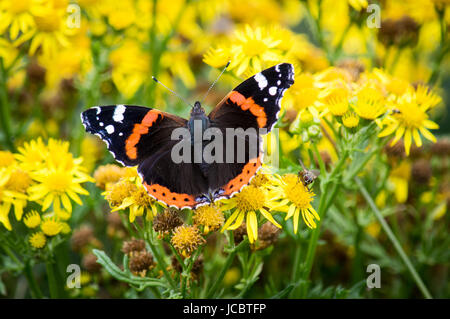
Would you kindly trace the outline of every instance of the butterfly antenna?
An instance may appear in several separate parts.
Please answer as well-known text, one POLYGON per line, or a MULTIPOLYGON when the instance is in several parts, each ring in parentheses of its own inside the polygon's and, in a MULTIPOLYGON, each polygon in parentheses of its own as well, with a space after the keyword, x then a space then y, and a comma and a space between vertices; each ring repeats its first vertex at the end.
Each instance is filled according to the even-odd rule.
POLYGON ((169 91, 176 96, 185 103, 191 107, 193 107, 192 105, 183 98, 177 93, 172 90, 165 85, 153 76, 152 75, 152 79, 157 83, 161 85, 169 91))
POLYGON ((210 91, 220 78, 230 64, 231 62, 232 61, 228 61, 228 62, 225 67, 224 67, 222 71, 216 79, 211 85, 205 94, 201 101, 202 104, 204 100, 205 100, 208 95, 210 91))

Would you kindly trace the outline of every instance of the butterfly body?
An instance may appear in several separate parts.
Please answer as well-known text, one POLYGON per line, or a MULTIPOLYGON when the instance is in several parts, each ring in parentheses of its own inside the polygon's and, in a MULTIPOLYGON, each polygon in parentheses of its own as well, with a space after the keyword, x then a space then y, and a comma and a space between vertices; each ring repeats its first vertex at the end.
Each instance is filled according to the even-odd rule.
POLYGON ((81 118, 86 131, 99 136, 107 145, 116 160, 126 166, 136 166, 149 195, 169 206, 180 208, 192 208, 224 198, 229 198, 248 184, 262 165, 261 135, 270 131, 277 121, 281 99, 286 89, 292 85, 294 80, 294 71, 291 64, 282 63, 261 72, 243 82, 231 92, 207 116, 200 102, 195 102, 188 120, 156 109, 138 106, 120 105, 93 107, 83 112, 81 118))

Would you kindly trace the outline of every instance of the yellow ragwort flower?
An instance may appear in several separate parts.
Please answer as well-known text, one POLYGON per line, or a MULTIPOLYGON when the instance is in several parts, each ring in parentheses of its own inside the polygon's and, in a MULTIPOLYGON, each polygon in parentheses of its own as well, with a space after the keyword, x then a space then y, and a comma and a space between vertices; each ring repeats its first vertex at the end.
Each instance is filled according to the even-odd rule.
POLYGON ((316 224, 315 219, 320 221, 320 218, 311 204, 315 195, 308 187, 304 186, 296 174, 288 174, 278 178, 278 183, 273 187, 273 191, 276 195, 277 199, 281 199, 278 205, 273 209, 282 211, 287 213, 285 220, 293 217, 294 232, 297 233, 300 212, 306 225, 310 228, 316 228, 316 224))
POLYGON ((35 228, 39 226, 41 222, 41 218, 38 212, 34 210, 33 210, 28 213, 25 216, 23 221, 25 225, 29 228, 35 228))
POLYGON ((439 103, 441 99, 436 97, 433 93, 424 93, 423 89, 419 86, 417 91, 409 91, 397 99, 393 106, 394 110, 383 122, 386 128, 377 136, 384 137, 393 134, 395 131, 395 136, 391 144, 391 146, 397 143, 399 139, 403 137, 406 155, 409 155, 410 150, 413 138, 418 147, 422 147, 422 140, 420 134, 432 142, 436 142, 436 139, 429 129, 436 129, 440 127, 434 122, 428 119, 427 111, 439 103))
POLYGON ((108 185, 109 184, 118 182, 122 177, 124 177, 125 172, 124 168, 114 164, 106 164, 108 165, 103 165, 98 167, 94 173, 94 178, 96 182, 97 187, 101 188, 101 189, 105 190, 107 184, 108 185))
POLYGON ((216 207, 212 205, 205 205, 198 207, 195 211, 193 218, 194 224, 203 226, 203 233, 206 234, 217 230, 223 225, 224 221, 224 217, 222 212, 216 207))
POLYGON ((13 153, 12 153, 8 151, 0 151, 0 167, 6 167, 11 165, 15 163, 15 159, 13 153))
POLYGON ((129 194, 130 195, 124 198, 121 204, 113 209, 112 208, 112 212, 119 210, 123 210, 129 207, 129 218, 130 222, 134 222, 137 216, 143 216, 145 211, 147 220, 152 220, 157 213, 156 201, 151 197, 143 187, 144 186, 139 187, 135 185, 135 190, 129 194))
POLYGON ((44 218, 41 224, 41 229, 44 234, 48 236, 54 236, 58 234, 63 230, 63 226, 61 222, 58 221, 56 217, 46 217, 48 218, 44 218))
POLYGON ((357 114, 353 112, 348 112, 342 117, 342 121, 345 127, 349 128, 353 128, 358 126, 359 122, 359 118, 357 114))
POLYGON ((29 237, 29 242, 32 247, 37 248, 39 249, 44 247, 46 243, 46 236, 41 232, 36 232, 29 237))
POLYGON ((386 112, 385 99, 382 93, 378 89, 369 86, 365 86, 357 92, 356 96, 357 100, 354 106, 354 110, 361 118, 369 120, 374 120, 384 113, 386 112))
POLYGON ((9 35, 10 39, 15 40, 20 33, 25 33, 31 29, 35 24, 33 19, 32 12, 38 1, 34 0, 3 0, 0 4, 0 33, 4 33, 2 32, 9 27, 9 35))
POLYGON ((183 225, 176 228, 173 233, 171 240, 172 245, 185 257, 189 256, 202 244, 206 243, 205 239, 201 236, 197 226, 191 226, 183 225))
POLYGON ((258 227, 257 212, 261 213, 264 217, 276 226, 280 228, 282 227, 275 220, 270 212, 269 212, 274 204, 268 195, 266 190, 260 187, 257 187, 253 185, 249 185, 244 188, 232 198, 223 201, 224 205, 220 208, 224 211, 235 208, 235 210, 227 220, 222 228, 222 232, 225 230, 233 230, 238 228, 246 217, 246 222, 247 232, 250 243, 253 243, 258 237, 258 227))

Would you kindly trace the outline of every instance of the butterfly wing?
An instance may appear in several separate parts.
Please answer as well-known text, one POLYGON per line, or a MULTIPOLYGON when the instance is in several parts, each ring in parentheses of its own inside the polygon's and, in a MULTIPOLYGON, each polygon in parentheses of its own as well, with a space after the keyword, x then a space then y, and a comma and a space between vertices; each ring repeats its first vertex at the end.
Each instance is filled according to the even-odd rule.
POLYGON ((251 77, 243 82, 228 94, 213 110, 209 115, 212 125, 220 127, 240 127, 244 129, 251 127, 257 129, 264 128, 270 131, 277 121, 280 108, 280 103, 285 91, 294 83, 294 68, 291 64, 285 63, 281 63, 265 70, 251 77))
POLYGON ((97 135, 105 142, 116 160, 126 166, 138 166, 138 171, 149 194, 156 199, 170 206, 174 206, 178 208, 193 207, 196 203, 196 197, 207 191, 207 183, 196 163, 185 163, 175 164, 171 157, 171 148, 180 141, 171 139, 173 130, 177 128, 186 127, 188 121, 177 116, 154 109, 139 106, 119 105, 94 107, 84 111, 81 115, 82 122, 87 132, 97 135))
POLYGON ((280 103, 285 91, 294 83, 294 69, 292 65, 287 63, 282 63, 262 71, 246 80, 229 93, 214 109, 209 115, 211 125, 218 128, 222 131, 225 140, 224 145, 233 145, 234 157, 232 161, 227 160, 224 156, 223 163, 214 163, 210 165, 207 178, 211 189, 215 189, 218 196, 230 197, 247 185, 262 165, 262 141, 260 135, 270 131, 277 121, 280 108, 280 103), (240 128, 246 130, 246 134, 237 134, 233 142, 226 132, 226 128, 240 128), (238 139, 246 146, 244 152, 238 150, 238 139), (244 161, 238 159, 239 152, 244 153, 244 161), (264 128, 266 132, 258 130, 264 128), (247 130, 251 127, 255 130, 247 130))

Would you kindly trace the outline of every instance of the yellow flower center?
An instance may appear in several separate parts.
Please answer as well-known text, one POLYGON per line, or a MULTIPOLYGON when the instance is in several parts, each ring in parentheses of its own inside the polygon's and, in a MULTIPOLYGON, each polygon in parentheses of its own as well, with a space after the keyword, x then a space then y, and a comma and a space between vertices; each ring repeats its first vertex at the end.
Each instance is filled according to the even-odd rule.
POLYGON ((49 174, 46 178, 45 183, 47 187, 50 192, 54 192, 60 194, 64 193, 64 192, 70 188, 71 182, 71 176, 69 172, 64 172, 56 171, 54 172, 49 174))
POLYGON ((393 115, 403 124, 400 125, 409 128, 417 128, 421 127, 424 120, 426 120, 426 114, 416 105, 412 103, 407 103, 402 105, 398 105, 400 112, 393 115))
POLYGON ((249 57, 253 57, 261 54, 265 52, 268 48, 266 44, 261 40, 253 39, 249 39, 243 46, 243 51, 245 55, 249 57))
POLYGON ((248 185, 250 186, 245 187, 241 192, 236 195, 236 207, 241 211, 247 212, 248 211, 255 211, 263 207, 266 199, 265 193, 259 188, 252 185, 248 185))
POLYGON ((140 189, 133 193, 133 199, 136 205, 146 207, 150 207, 153 202, 153 200, 144 189, 140 189))
POLYGON ((315 194, 306 187, 299 180, 298 176, 294 174, 288 174, 283 177, 284 182, 287 184, 284 188, 286 196, 297 208, 302 209, 306 209, 310 207, 312 201, 315 194))
POLYGON ((28 173, 25 171, 18 169, 13 172, 6 186, 9 189, 18 192, 25 193, 25 192, 30 185, 32 180, 28 173))
POLYGON ((220 228, 221 225, 223 225, 224 219, 223 213, 214 207, 210 205, 205 205, 196 209, 195 214, 193 217, 194 223, 200 225, 204 225, 204 233, 208 233, 210 231, 214 231, 220 228))
POLYGON ((197 247, 205 242, 204 238, 200 234, 196 226, 184 226, 184 225, 176 228, 173 236, 171 240, 172 243, 178 251, 179 251, 186 257, 190 255, 197 247))
POLYGON ((131 196, 136 190, 136 186, 130 182, 126 180, 122 180, 115 184, 110 184, 110 185, 107 189, 106 198, 112 207, 116 206, 120 206, 125 198, 131 196))

